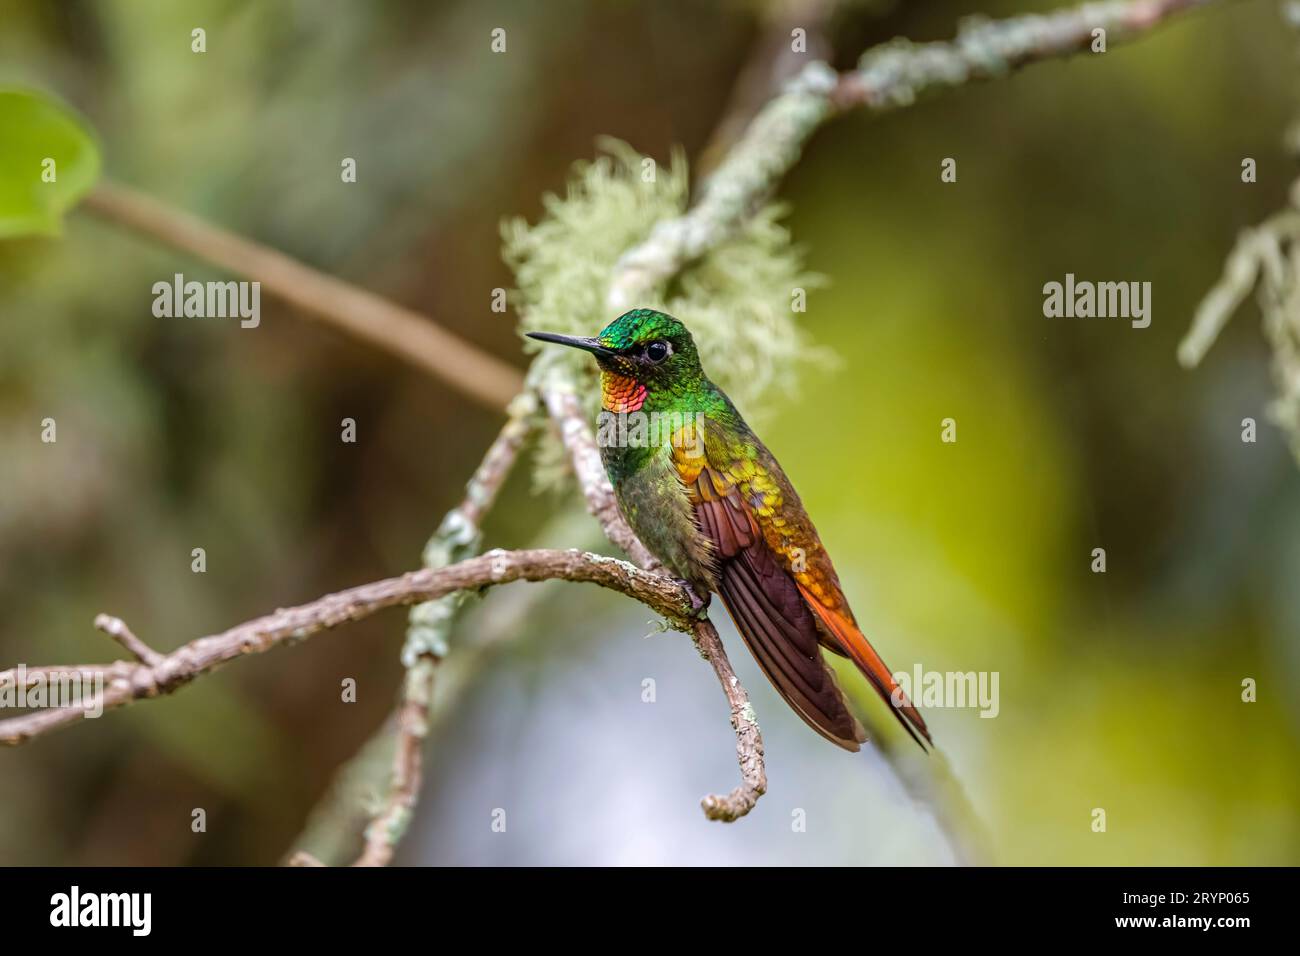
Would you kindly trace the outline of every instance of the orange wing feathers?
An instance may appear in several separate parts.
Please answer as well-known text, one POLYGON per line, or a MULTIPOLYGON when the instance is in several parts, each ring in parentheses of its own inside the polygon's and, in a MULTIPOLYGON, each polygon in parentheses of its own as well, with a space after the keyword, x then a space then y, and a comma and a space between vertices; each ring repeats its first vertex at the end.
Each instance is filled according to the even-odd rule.
POLYGON ((718 592, 761 669, 792 708, 820 734, 847 750, 856 750, 866 734, 847 706, 832 671, 820 654, 820 646, 852 659, 918 744, 931 739, 923 718, 898 687, 889 670, 856 625, 832 565, 797 495, 770 453, 759 443, 753 453, 723 461, 725 448, 707 442, 703 454, 674 449, 674 461, 694 507, 699 528, 714 546, 718 592))

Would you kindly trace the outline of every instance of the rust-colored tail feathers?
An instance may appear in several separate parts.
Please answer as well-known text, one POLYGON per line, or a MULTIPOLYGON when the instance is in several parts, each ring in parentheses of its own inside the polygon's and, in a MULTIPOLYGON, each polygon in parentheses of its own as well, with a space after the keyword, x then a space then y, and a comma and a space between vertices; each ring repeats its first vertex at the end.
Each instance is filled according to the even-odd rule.
POLYGON ((825 607, 800 585, 800 591, 808 605, 838 644, 838 648, 833 648, 853 660, 913 739, 924 748, 926 744, 934 745, 923 717, 895 681, 886 664, 857 627, 850 619, 825 607))

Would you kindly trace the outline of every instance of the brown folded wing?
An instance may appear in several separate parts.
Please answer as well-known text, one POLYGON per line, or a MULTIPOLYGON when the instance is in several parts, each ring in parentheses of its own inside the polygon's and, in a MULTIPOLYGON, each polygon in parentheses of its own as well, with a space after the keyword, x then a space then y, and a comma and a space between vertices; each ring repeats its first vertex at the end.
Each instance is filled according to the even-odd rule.
POLYGON ((856 751, 866 738, 863 728, 850 712, 832 672, 820 653, 819 640, 821 633, 797 583, 766 544, 757 521, 739 491, 715 471, 705 466, 688 487, 700 529, 714 544, 720 594, 739 631, 763 671, 789 705, 818 733, 847 750, 856 751))

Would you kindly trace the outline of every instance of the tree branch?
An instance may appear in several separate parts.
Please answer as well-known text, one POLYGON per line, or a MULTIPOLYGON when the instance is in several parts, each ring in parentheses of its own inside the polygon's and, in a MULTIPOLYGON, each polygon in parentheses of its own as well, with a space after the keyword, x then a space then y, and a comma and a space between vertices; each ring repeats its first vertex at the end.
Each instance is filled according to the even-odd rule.
POLYGON ((431 319, 364 289, 314 269, 281 252, 239 236, 130 188, 105 180, 84 199, 85 208, 100 217, 187 252, 228 271, 260 283, 269 292, 305 313, 355 338, 381 348, 453 387, 490 409, 501 409, 522 389, 523 377, 519 370, 435 324, 431 319))
POLYGON ((876 113, 912 105, 923 92, 1002 76, 1030 63, 1062 57, 1088 48, 1095 28, 1107 30, 1107 45, 1140 36, 1175 14, 1216 0, 1111 0, 1040 15, 1026 15, 998 21, 967 19, 954 41, 920 44, 901 39, 867 50, 856 69, 841 75, 821 60, 810 63, 760 111, 705 186, 697 203, 683 216, 659 223, 645 242, 625 253, 608 298, 613 312, 633 307, 645 293, 670 279, 685 266, 733 236, 799 158, 807 141, 825 121, 857 106, 876 113))
POLYGON ((837 112, 861 106, 876 113, 912 105, 921 94, 935 89, 960 86, 969 82, 1000 78, 1025 65, 1090 50, 1096 29, 1105 31, 1106 47, 1144 34, 1179 12, 1209 4, 1216 0, 1108 0, 1043 14, 1028 14, 995 21, 973 16, 962 23, 954 41, 918 44, 902 39, 870 49, 861 57, 858 67, 840 77, 830 98, 837 112))
MULTIPOLYGON (((1178 345, 1178 361, 1188 369, 1196 368, 1244 300, 1254 291, 1272 353, 1271 370, 1278 393, 1266 409, 1273 422, 1286 433, 1294 459, 1300 465, 1300 179, 1291 183, 1286 206, 1255 227, 1244 229, 1226 259, 1222 276, 1200 301, 1190 327, 1178 345)), ((1300 158, 1300 118, 1294 118, 1283 140, 1292 158, 1300 158)), ((1300 5, 1284 4, 1281 10, 1287 26, 1300 30, 1300 5)))
POLYGON ((835 0, 775 0, 762 11, 760 33, 738 75, 723 114, 693 165, 694 178, 701 181, 722 160, 762 107, 811 59, 829 60, 832 50, 825 29, 836 5, 835 0), (795 51, 792 34, 796 27, 805 30, 805 50, 795 51))
MULTIPOLYGON (((169 694, 225 663, 367 617, 386 608, 436 599, 453 592, 486 588, 515 581, 540 581, 556 579, 597 584, 636 599, 659 614, 675 629, 688 630, 692 625, 690 598, 679 584, 665 575, 645 571, 619 559, 575 550, 537 549, 514 551, 493 551, 445 568, 424 569, 331 594, 310 603, 275 612, 214 635, 199 638, 166 655, 155 664, 120 661, 105 665, 40 668, 44 672, 74 671, 104 675, 104 689, 83 707, 41 710, 0 721, 0 744, 19 745, 50 731, 81 720, 87 711, 114 709, 134 701, 169 694)), ((6 670, 0 678, 14 674, 6 670)))
MULTIPOLYGON (((412 607, 403 657, 406 668, 401 697, 392 722, 395 730, 393 763, 387 793, 364 833, 364 850, 354 866, 387 866, 408 826, 422 786, 422 750, 429 731, 437 670, 449 646, 451 629, 467 598, 466 592, 460 591, 412 607)), ((447 513, 424 549, 424 567, 433 569, 447 566, 478 553, 482 542, 481 522, 494 503, 534 426, 538 403, 533 392, 523 392, 510 403, 508 418, 466 487, 466 496, 461 504, 447 513)), ((379 736, 387 734, 382 727, 379 736)))
POLYGON ((404 835, 419 797, 422 780, 423 745, 429 729, 429 712, 433 697, 437 668, 442 658, 430 657, 421 658, 405 672, 401 697, 394 716, 395 736, 391 776, 386 795, 364 831, 364 847, 354 866, 387 866, 391 861, 397 845, 404 835))

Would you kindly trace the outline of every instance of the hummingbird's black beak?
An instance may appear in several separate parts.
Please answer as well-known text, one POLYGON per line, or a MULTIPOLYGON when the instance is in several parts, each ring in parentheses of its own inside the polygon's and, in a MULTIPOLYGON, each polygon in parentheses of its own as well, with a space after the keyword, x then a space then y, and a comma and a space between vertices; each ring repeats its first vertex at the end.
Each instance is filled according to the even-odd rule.
POLYGON ((525 334, 530 338, 540 341, 568 346, 589 352, 599 357, 608 357, 618 354, 613 350, 607 348, 596 338, 588 338, 543 332, 529 332, 525 334))

